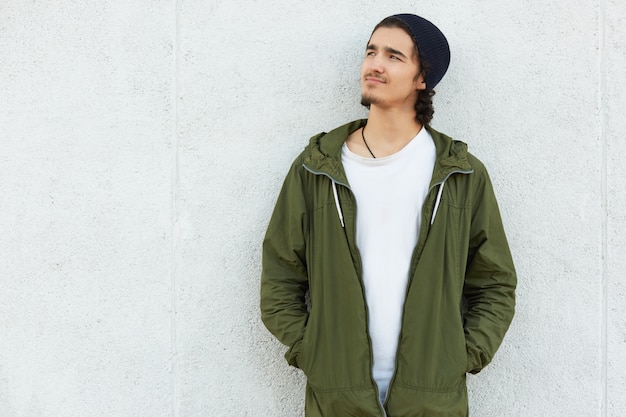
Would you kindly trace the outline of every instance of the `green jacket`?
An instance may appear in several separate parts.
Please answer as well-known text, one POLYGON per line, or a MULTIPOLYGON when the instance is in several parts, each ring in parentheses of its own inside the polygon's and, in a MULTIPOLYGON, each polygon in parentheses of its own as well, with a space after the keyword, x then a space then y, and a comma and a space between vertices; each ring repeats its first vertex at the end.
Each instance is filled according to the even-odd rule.
POLYGON ((265 236, 261 285, 261 310, 263 323, 289 349, 285 355, 288 363, 301 369, 307 376, 305 416, 310 417, 438 417, 468 416, 466 372, 477 373, 489 363, 502 341, 514 314, 516 275, 490 180, 482 163, 467 152, 467 146, 428 127, 436 146, 436 160, 429 192, 423 206, 421 230, 411 263, 395 370, 384 406, 379 402, 377 388, 372 378, 372 356, 359 250, 356 245, 356 223, 357 207, 341 162, 341 147, 349 134, 364 125, 365 120, 358 120, 312 138, 309 145, 294 162, 286 178, 265 236))

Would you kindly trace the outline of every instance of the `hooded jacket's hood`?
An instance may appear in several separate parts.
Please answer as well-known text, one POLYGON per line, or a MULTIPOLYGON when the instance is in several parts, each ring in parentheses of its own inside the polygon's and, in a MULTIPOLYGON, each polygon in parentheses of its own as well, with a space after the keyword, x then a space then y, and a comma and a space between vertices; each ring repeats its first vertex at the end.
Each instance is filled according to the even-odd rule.
MULTIPOLYGON (((310 170, 328 175, 338 183, 347 185, 348 181, 341 160, 341 150, 344 142, 350 134, 360 128, 365 126, 367 119, 359 119, 341 126, 327 133, 323 132, 311 138, 303 153, 303 163, 310 170)), ((442 182, 451 171, 471 171, 472 167, 468 160, 467 144, 454 140, 446 135, 437 131, 429 126, 425 126, 433 139, 436 149, 436 157, 431 186, 442 182)))

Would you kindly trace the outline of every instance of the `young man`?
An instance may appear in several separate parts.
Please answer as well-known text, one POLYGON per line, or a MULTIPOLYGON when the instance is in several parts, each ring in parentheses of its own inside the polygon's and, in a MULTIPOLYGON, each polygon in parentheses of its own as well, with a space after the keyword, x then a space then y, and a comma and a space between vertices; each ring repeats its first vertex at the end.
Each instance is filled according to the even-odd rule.
POLYGON ((516 276, 490 180, 482 163, 466 151, 468 146, 431 129, 433 88, 447 71, 450 55, 447 39, 432 23, 416 15, 404 14, 388 17, 376 26, 367 45, 361 72, 362 104, 370 108, 369 117, 313 137, 287 175, 264 240, 261 291, 262 319, 269 330, 288 347, 287 361, 307 375, 306 417, 369 417, 468 416, 466 372, 477 373, 488 364, 501 343, 514 314, 516 276))

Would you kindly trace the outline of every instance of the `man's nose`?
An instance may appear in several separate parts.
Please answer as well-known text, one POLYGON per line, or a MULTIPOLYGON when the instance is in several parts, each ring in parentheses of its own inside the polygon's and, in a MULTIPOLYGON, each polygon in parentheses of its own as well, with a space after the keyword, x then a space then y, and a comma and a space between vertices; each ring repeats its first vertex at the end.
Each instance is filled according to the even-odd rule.
POLYGON ((384 67, 381 56, 379 55, 378 55, 371 58, 368 63, 369 63, 369 70, 372 72, 383 73, 384 71, 384 67))

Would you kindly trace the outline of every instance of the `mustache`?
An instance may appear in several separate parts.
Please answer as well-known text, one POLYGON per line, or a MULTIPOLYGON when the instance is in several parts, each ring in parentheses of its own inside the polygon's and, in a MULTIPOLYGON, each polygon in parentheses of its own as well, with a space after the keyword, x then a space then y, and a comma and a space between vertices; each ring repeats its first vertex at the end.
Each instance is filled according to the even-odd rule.
POLYGON ((364 79, 367 78, 374 78, 380 80, 384 82, 386 82, 386 79, 383 77, 379 75, 371 73, 367 73, 364 77, 364 79))

